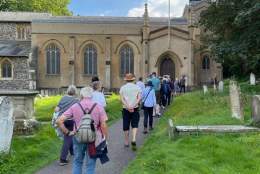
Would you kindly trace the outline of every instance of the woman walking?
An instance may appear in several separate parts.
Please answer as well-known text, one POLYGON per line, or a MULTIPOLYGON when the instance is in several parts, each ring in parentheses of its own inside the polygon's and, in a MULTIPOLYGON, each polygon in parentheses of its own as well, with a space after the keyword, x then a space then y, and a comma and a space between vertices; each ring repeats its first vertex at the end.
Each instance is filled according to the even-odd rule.
MULTIPOLYGON (((74 85, 70 85, 72 86, 69 86, 67 91, 67 95, 63 96, 59 103, 55 109, 55 112, 58 112, 59 117, 60 116, 68 109, 74 104, 79 101, 76 98, 76 92, 77 90, 75 86, 74 85)), ((63 143, 60 156, 60 165, 62 166, 68 164, 68 162, 67 158, 69 151, 71 155, 74 155, 73 149, 73 145, 72 136, 65 134, 63 136, 63 143)), ((71 119, 69 119, 64 122, 64 126, 69 130, 72 131, 74 127, 74 121, 71 119)))
POLYGON ((142 133, 147 134, 148 132, 147 128, 148 122, 149 119, 149 130, 153 130, 153 110, 156 105, 156 99, 155 92, 153 88, 153 85, 151 81, 148 81, 147 86, 144 90, 142 94, 142 99, 144 114, 144 132, 142 133))

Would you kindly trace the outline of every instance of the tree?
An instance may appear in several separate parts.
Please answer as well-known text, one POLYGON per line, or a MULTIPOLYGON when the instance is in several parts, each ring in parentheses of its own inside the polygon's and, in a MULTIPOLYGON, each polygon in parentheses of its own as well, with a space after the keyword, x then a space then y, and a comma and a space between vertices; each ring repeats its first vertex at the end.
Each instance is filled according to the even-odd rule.
POLYGON ((260 76, 260 0, 218 0, 214 2, 209 1, 210 5, 208 9, 201 13, 200 24, 209 31, 204 37, 203 43, 210 48, 214 57, 216 57, 219 62, 223 64, 224 74, 227 78, 227 76, 235 75, 240 77, 247 76, 251 72, 253 72, 260 76))
POLYGON ((23 11, 42 12, 48 12, 53 14, 54 15, 72 15, 72 14, 68 9, 67 7, 70 2, 70 0, 1 0, 0 5, 0 11, 23 11))

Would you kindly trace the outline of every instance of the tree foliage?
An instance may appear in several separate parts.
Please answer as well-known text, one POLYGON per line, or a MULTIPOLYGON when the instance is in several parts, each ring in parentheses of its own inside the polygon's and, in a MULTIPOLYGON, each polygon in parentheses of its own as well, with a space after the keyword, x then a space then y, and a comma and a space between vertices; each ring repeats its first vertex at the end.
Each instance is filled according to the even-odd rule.
POLYGON ((209 47, 212 51, 213 56, 221 63, 223 64, 224 73, 225 77, 233 75, 240 77, 248 76, 249 72, 253 72, 260 76, 260 0, 218 0, 214 2, 210 2, 210 7, 201 14, 200 24, 209 31, 205 36, 203 40, 204 44, 209 47))
POLYGON ((67 7, 70 2, 70 0, 1 0, 0 3, 0 11, 23 11, 42 12, 48 12, 53 14, 54 15, 70 15, 72 14, 68 9, 67 7))

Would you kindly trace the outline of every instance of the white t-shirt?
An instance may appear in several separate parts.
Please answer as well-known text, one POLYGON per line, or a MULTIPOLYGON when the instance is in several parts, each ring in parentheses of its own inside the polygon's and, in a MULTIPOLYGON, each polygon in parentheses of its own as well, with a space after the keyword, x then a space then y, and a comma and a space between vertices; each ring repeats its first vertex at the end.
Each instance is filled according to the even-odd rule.
MULTIPOLYGON (((121 96, 128 105, 133 108, 137 107, 139 106, 136 106, 138 99, 138 95, 141 95, 141 89, 136 84, 132 83, 128 83, 124 85, 123 85, 120 90, 120 94, 121 96)), ((126 108, 128 107, 124 106, 122 107, 126 108)))
POLYGON ((104 94, 98 91, 94 91, 93 93, 92 100, 96 103, 97 103, 105 108, 106 106, 106 102, 104 94))

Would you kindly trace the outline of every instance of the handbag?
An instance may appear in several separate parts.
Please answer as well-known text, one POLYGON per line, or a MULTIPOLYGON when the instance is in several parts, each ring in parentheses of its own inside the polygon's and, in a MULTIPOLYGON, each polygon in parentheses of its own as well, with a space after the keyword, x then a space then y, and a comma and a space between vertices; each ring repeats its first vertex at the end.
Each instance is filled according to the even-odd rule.
POLYGON ((143 111, 144 107, 144 104, 149 95, 152 90, 152 88, 151 88, 145 98, 145 99, 141 104, 141 108, 143 111))

